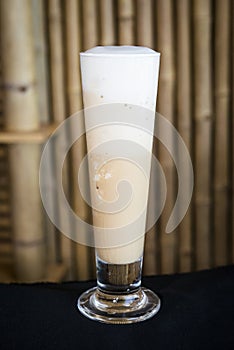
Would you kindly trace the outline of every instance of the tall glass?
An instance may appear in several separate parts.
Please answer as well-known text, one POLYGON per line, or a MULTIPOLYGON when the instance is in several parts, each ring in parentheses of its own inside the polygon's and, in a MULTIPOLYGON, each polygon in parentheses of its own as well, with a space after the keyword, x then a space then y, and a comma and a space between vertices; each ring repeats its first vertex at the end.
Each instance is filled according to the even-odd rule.
POLYGON ((86 316, 92 319, 107 323, 131 323, 145 320, 156 314, 160 307, 160 301, 157 295, 150 290, 141 286, 141 279, 149 184, 152 146, 158 78, 160 54, 148 48, 130 46, 96 47, 81 54, 82 87, 85 111, 85 121, 87 140, 91 202, 93 213, 94 236, 96 249, 97 287, 83 293, 78 300, 78 308, 86 316))

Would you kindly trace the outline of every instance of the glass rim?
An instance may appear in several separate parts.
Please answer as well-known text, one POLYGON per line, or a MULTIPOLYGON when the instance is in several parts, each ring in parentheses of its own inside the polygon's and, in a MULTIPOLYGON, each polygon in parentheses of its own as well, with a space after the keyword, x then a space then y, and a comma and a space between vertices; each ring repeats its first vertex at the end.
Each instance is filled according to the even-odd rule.
MULTIPOLYGON (((133 52, 122 52, 118 53, 117 51, 115 52, 101 52, 95 51, 97 52, 91 52, 90 49, 86 51, 82 52, 79 52, 80 56, 91 57, 98 57, 103 58, 101 57, 109 58, 107 57, 116 58, 121 57, 132 58, 136 58, 141 57, 139 58, 146 57, 158 57, 162 54, 150 48, 141 46, 129 46, 137 49, 138 48, 143 48, 148 49, 148 52, 137 51, 133 52)), ((115 48, 128 47, 128 46, 129 45, 121 45, 117 46, 113 46, 115 48)), ((95 48, 101 48, 105 46, 96 46, 95 48)), ((113 47, 111 46, 107 46, 106 47, 113 47)))

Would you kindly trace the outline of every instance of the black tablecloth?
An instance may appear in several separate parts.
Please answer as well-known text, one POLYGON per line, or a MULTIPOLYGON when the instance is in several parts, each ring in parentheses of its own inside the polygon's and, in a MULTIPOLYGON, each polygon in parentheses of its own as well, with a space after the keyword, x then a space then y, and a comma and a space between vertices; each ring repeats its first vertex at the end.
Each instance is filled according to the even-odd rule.
POLYGON ((158 293, 161 298, 162 304, 160 312, 150 320, 140 323, 128 325, 107 325, 87 319, 78 312, 76 305, 78 296, 89 287, 93 286, 96 282, 70 282, 59 284, 46 283, 42 284, 22 285, 13 284, 7 285, 0 285, 0 349, 152 349, 184 349, 188 350, 197 349, 234 349, 234 265, 207 271, 179 275, 148 277, 143 279, 143 284, 158 293))

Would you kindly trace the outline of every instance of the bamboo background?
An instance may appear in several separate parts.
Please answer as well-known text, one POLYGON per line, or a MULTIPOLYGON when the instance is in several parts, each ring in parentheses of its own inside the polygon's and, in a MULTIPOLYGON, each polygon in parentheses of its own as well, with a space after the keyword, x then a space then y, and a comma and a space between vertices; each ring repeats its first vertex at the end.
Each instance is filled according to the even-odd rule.
MULTIPOLYGON (((144 274, 184 272, 234 263, 234 99, 234 2, 229 0, 25 0, 0 0, 0 7, 0 218, 0 281, 32 281, 45 280, 58 281, 72 279, 89 279, 95 276, 94 254, 93 249, 74 243, 59 232, 51 223, 43 210, 40 200, 38 182, 38 171, 42 146, 55 125, 82 108, 79 62, 79 52, 97 45, 143 45, 161 52, 161 61, 157 111, 165 116, 178 129, 192 157, 195 179, 193 199, 184 219, 173 234, 165 234, 165 227, 174 203, 177 189, 175 168, 172 160, 163 146, 155 141, 154 151, 160 161, 166 176, 168 193, 165 207, 159 222, 146 236, 144 263, 144 274)), ((76 177, 78 165, 85 153, 85 140, 81 139, 72 149, 63 169, 65 191, 74 209, 84 221, 90 220, 90 212, 76 187, 76 177)), ((56 197, 54 208, 63 222, 67 220, 56 197)), ((51 156, 51 164, 56 164, 60 149, 56 149, 51 156)), ((47 182, 48 190, 53 184, 51 180, 47 182)), ((155 206, 157 202, 156 192, 150 195, 155 196, 155 206)), ((189 171, 184 164, 183 172, 189 171)))

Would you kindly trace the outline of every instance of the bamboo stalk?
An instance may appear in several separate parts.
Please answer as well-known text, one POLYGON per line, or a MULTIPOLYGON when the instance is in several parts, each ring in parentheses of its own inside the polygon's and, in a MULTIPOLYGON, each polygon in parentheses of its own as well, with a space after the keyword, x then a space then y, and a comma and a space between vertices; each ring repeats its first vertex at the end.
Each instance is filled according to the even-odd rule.
MULTIPOLYGON (((80 38, 79 33, 80 25, 78 7, 79 3, 75 0, 68 0, 66 3, 66 43, 67 65, 67 93, 69 114, 74 114, 82 109, 81 87, 80 78, 79 56, 78 54, 81 50, 80 38)), ((72 196, 73 198, 74 210, 79 217, 84 221, 88 221, 90 214, 88 207, 83 198, 77 185, 77 176, 80 164, 86 153, 86 142, 85 137, 81 137, 72 148, 71 160, 72 162, 71 169, 72 167, 72 189, 73 187, 72 196)), ((86 280, 90 278, 90 270, 91 260, 89 247, 76 243, 78 244, 73 243, 76 253, 76 270, 78 279, 86 280)), ((85 120, 79 120, 81 128, 85 120)), ((78 226, 73 228, 77 233, 78 226)))
POLYGON ((1 176, 0 179, 0 186, 4 186, 7 190, 8 185, 7 187, 8 183, 8 178, 5 174, 5 176, 1 176))
POLYGON ((195 218, 196 240, 196 269, 209 268, 211 265, 211 228, 210 224, 211 202, 211 134, 212 112, 211 89, 212 85, 211 74, 211 49, 210 45, 211 35, 211 6, 209 0, 198 0, 194 2, 193 14, 194 18, 194 45, 195 75, 194 79, 195 83, 195 169, 195 218))
MULTIPOLYGON (((39 116, 37 108, 35 85, 35 64, 33 52, 32 24, 31 21, 32 15, 31 2, 24 0, 0 1, 1 11, 1 39, 2 67, 4 94, 4 110, 7 130, 36 130, 39 126, 39 116)), ((42 278, 45 274, 45 247, 40 196, 38 182, 38 170, 40 158, 40 147, 37 145, 11 145, 9 151, 10 166, 12 210, 14 241, 15 270, 18 279, 30 281, 42 278)))
POLYGON ((13 220, 14 244, 14 249, 16 273, 19 280, 36 280, 45 276, 45 245, 44 228, 41 210, 41 202, 38 185, 39 184, 38 173, 40 158, 40 147, 37 145, 12 145, 10 148, 10 162, 12 211, 13 220), (19 164, 23 171, 19 171, 19 164))
POLYGON ((0 220, 0 227, 3 228, 9 228, 11 224, 10 218, 8 217, 1 217, 0 220))
MULTIPOLYGON (((192 119, 191 110, 191 47, 190 42, 191 40, 190 21, 191 3, 187 0, 180 0, 176 2, 176 16, 177 20, 176 24, 177 32, 177 68, 176 66, 177 74, 177 109, 178 117, 177 128, 185 143, 190 153, 191 151, 191 123, 192 119)), ((192 255, 193 251, 192 246, 192 236, 191 217, 192 211, 190 206, 185 216, 178 229, 179 233, 179 266, 180 272, 187 272, 191 270, 192 264, 192 255)), ((179 168, 184 174, 188 174, 189 170, 187 164, 184 164, 182 158, 180 161, 179 168)), ((187 187, 190 183, 188 178, 188 182, 184 184, 185 188, 182 190, 187 191, 187 187)))
POLYGON ((45 24, 45 10, 44 1, 32 0, 32 13, 34 38, 35 54, 36 73, 36 77, 37 83, 36 88, 38 99, 38 106, 40 115, 40 119, 41 123, 48 123, 50 118, 49 107, 49 100, 48 77, 48 61, 47 56, 48 56, 46 39, 45 35, 46 31, 45 24))
MULTIPOLYGON (((51 116, 50 113, 49 97, 48 64, 48 51, 46 37, 45 35, 46 31, 45 23, 46 19, 45 8, 45 2, 36 0, 31 0, 32 4, 33 24, 35 53, 36 67, 36 73, 37 87, 36 85, 38 100, 38 106, 40 117, 40 122, 47 125, 47 130, 53 128, 53 125, 49 125, 51 116)), ((57 254, 56 239, 57 239, 55 227, 54 226, 45 214, 45 223, 46 245, 48 260, 49 263, 56 263, 58 252, 57 254)), ((47 189, 46 188, 47 193, 51 193, 50 189, 53 185, 53 182, 51 174, 53 161, 52 160, 52 154, 48 166, 48 174, 46 175, 47 181, 46 185, 47 189)), ((50 201, 54 211, 55 209, 55 202, 52 196, 50 196, 50 201)), ((45 142, 49 135, 46 135, 45 142)), ((1 134, 0 137, 1 140, 1 134)))
MULTIPOLYGON (((0 264, 1 266, 6 263, 12 262, 13 258, 13 249, 11 235, 12 228, 11 223, 9 218, 10 214, 10 209, 9 196, 2 198, 1 194, 3 190, 6 195, 9 191, 9 173, 8 164, 9 162, 8 157, 8 153, 5 145, 0 144, 0 264), (4 220, 2 225, 2 219, 4 220)), ((4 127, 4 123, 2 109, 2 90, 0 90, 0 127, 4 127)), ((2 86, 2 79, 0 73, 1 84, 2 86)), ((1 73, 1 67, 0 70, 1 73)))
MULTIPOLYGON (((232 147, 231 156, 232 156, 231 161, 230 171, 232 175, 231 182, 232 193, 231 200, 231 206, 230 210, 231 218, 231 224, 232 228, 231 237, 231 260, 233 264, 234 262, 234 69, 233 65, 234 59, 234 22, 232 19, 231 21, 231 53, 230 57, 232 64, 232 88, 231 95, 232 99, 231 108, 231 122, 232 130, 230 134, 232 142, 231 147, 232 147)), ((231 6, 231 18, 229 19, 233 18, 234 14, 234 5, 232 1, 231 6)))
MULTIPOLYGON (((52 88, 52 108, 54 121, 59 123, 63 121, 66 116, 65 93, 64 60, 62 28, 62 13, 61 2, 58 0, 49 0, 48 5, 48 25, 49 29, 50 51, 51 82, 52 88)), ((68 278, 74 278, 72 259, 72 244, 70 239, 63 234, 59 234, 57 244, 59 245, 60 249, 61 258, 68 268, 68 278)), ((57 167, 59 157, 63 149, 63 144, 67 142, 67 140, 61 137, 60 142, 56 142, 55 152, 54 156, 55 160, 55 167, 54 171, 57 178, 61 169, 57 167)), ((69 228, 70 225, 67 214, 63 212, 63 208, 60 206, 61 201, 60 197, 56 198, 58 215, 61 222, 63 222, 63 226, 69 228)), ((65 192, 68 193, 68 165, 66 160, 63 170, 63 175, 65 192)))
POLYGON ((0 257, 3 257, 8 258, 10 255, 12 258, 12 253, 13 253, 12 249, 12 245, 10 240, 6 240, 6 239, 4 240, 0 238, 0 257))
POLYGON ((230 4, 229 0, 225 0, 221 2, 216 0, 215 5, 215 78, 214 82, 215 96, 215 143, 214 162, 215 166, 214 171, 214 232, 215 230, 214 243, 215 251, 214 257, 215 265, 225 265, 228 261, 228 215, 228 186, 229 182, 228 165, 228 157, 229 109, 230 96, 229 85, 229 55, 230 49, 229 45, 230 41, 229 25, 230 15, 230 4))
POLYGON ((7 230, 3 230, 3 228, 0 233, 0 240, 12 242, 11 236, 11 232, 7 230))
MULTIPOLYGON (((175 73, 174 68, 173 27, 172 4, 172 0, 158 0, 156 6, 157 37, 158 49, 161 53, 161 59, 159 85, 158 106, 157 110, 171 122, 174 123, 175 103, 175 73)), ((160 222, 161 248, 161 269, 163 273, 171 273, 175 271, 177 252, 177 236, 174 231, 172 234, 165 234, 165 228, 174 204, 174 186, 175 188, 174 167, 173 162, 166 151, 160 144, 158 148, 160 162, 163 168, 167 182, 167 198, 164 210, 161 216, 160 222)), ((169 132, 168 137, 168 142, 173 142, 172 137, 169 132)))
POLYGON ((66 58, 67 68, 66 72, 67 78, 67 93, 69 113, 73 114, 82 109, 81 83, 79 61, 79 53, 81 50, 80 24, 79 9, 79 1, 75 0, 68 0, 65 5, 66 15, 66 22, 65 20, 66 28, 66 58))
POLYGON ((10 205, 9 207, 8 203, 1 204, 0 202, 0 211, 1 215, 8 214, 9 214, 10 209, 10 205))
MULTIPOLYGON (((137 28, 137 44, 153 48, 154 46, 153 26, 152 19, 153 21, 152 12, 152 0, 138 0, 136 4, 137 16, 136 26, 137 28)), ((156 240, 156 228, 154 225, 147 233, 145 237, 144 260, 143 270, 144 274, 155 275, 158 271, 156 249, 157 251, 156 240)), ((155 192, 150 192, 148 196, 153 196, 153 199, 149 201, 152 203, 153 207, 150 208, 151 211, 156 210, 156 199, 155 192)), ((153 182, 153 188, 156 189, 156 179, 151 177, 151 181, 153 182)), ((153 152, 156 153, 155 146, 154 142, 153 152)))
POLYGON ((3 145, 0 145, 1 146, 0 149, 0 158, 2 161, 2 158, 5 159, 5 153, 6 155, 5 149, 3 145))
POLYGON ((137 0, 137 44, 143 46, 149 47, 152 48, 154 47, 153 28, 153 21, 152 0, 137 0))
POLYGON ((9 200, 9 194, 5 189, 3 190, 0 189, 0 203, 2 201, 9 200))
POLYGON ((10 260, 11 259, 6 259, 9 261, 1 261, 0 270, 0 278, 1 282, 6 283, 12 282, 12 264, 10 260), (8 277, 11 276, 10 278, 8 277))
POLYGON ((102 45, 114 45, 116 41, 115 36, 114 14, 114 5, 113 0, 100 0, 100 35, 100 41, 102 45))
MULTIPOLYGON (((157 230, 157 226, 156 224, 146 233, 145 238, 144 251, 144 255, 143 274, 146 275, 153 275, 159 273, 160 269, 159 258, 160 258, 159 251, 160 242, 159 241, 159 236, 157 230)), ((149 196, 148 201, 153 204, 150 208, 150 211, 155 211, 157 210, 156 205, 157 207, 157 195, 156 191, 157 187, 157 179, 152 177, 152 173, 151 175, 151 180, 150 178, 152 189, 153 187, 153 191, 149 191, 149 196), (150 197, 152 196, 153 198, 150 197)))
POLYGON ((52 96, 52 108, 55 122, 62 122, 64 119, 66 114, 65 99, 64 68, 63 52, 62 35, 62 14, 61 5, 59 0, 49 0, 48 5, 49 34, 50 46, 50 60, 51 74, 52 96))
MULTIPOLYGON (((3 110, 3 96, 2 89, 0 89, 0 130, 4 127, 3 110)), ((0 85, 1 87, 3 83, 2 80, 2 75, 1 58, 1 53, 0 55, 0 85)), ((2 147, 0 144, 0 157, 1 155, 1 147, 2 147)))
POLYGON ((98 38, 97 17, 97 4, 96 0, 82 0, 82 7, 83 28, 83 49, 86 50, 95 46, 98 44, 98 38))
POLYGON ((133 1, 131 0, 118 0, 118 41, 120 45, 133 45, 134 43, 134 10, 133 1))

